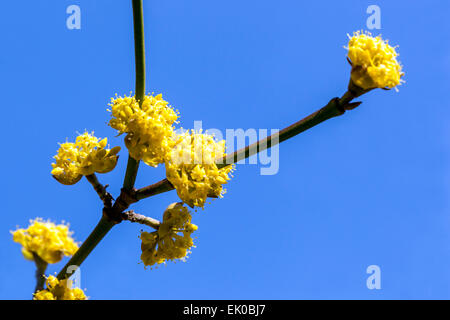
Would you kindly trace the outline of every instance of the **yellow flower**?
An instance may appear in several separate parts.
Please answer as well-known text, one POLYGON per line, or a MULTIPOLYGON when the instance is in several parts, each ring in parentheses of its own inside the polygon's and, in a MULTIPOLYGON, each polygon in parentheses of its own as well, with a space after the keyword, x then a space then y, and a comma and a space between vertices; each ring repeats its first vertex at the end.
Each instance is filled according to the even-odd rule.
POLYGON ((62 259, 64 255, 69 256, 74 254, 78 250, 78 246, 71 236, 68 225, 61 224, 56 226, 54 223, 37 218, 33 221, 30 221, 30 226, 26 229, 18 229, 12 233, 13 235, 13 241, 20 243, 22 246, 22 252, 25 258, 31 260, 33 259, 33 253, 37 254, 40 258, 48 263, 57 263, 62 259))
POLYGON ((173 144, 172 138, 174 131, 173 124, 177 121, 178 115, 159 94, 158 96, 146 95, 141 108, 134 97, 117 97, 111 100, 111 114, 112 118, 108 124, 115 129, 121 134, 126 133, 125 143, 129 151, 130 156, 136 160, 143 160, 147 165, 155 167, 159 164, 164 162, 166 154, 169 152, 173 144))
POLYGON ((348 58, 351 60, 352 66, 351 78, 355 85, 365 90, 376 88, 393 88, 399 85, 404 81, 400 79, 404 74, 401 66, 397 60, 398 55, 395 48, 390 46, 387 41, 383 40, 380 36, 372 37, 370 33, 362 33, 358 31, 353 34, 349 41, 348 48, 348 58))
POLYGON ((194 246, 191 235, 198 227, 191 223, 191 215, 186 207, 181 203, 173 203, 164 211, 163 220, 157 232, 142 232, 140 237, 142 242, 141 247, 142 251, 141 258, 145 266, 150 266, 163 263, 167 260, 184 259, 190 251, 190 248, 194 246))
POLYGON ((213 136, 208 134, 191 132, 188 131, 175 137, 175 145, 168 156, 165 164, 167 178, 175 188, 180 199, 191 207, 197 206, 203 208, 207 197, 221 197, 225 191, 222 186, 230 179, 229 174, 235 168, 231 165, 219 169, 215 163, 216 159, 220 159, 225 153, 225 141, 216 142, 213 136))
POLYGON ((120 151, 120 147, 115 147, 111 149, 105 149, 107 142, 107 138, 100 140, 92 134, 86 132, 77 137, 75 143, 66 142, 61 144, 57 154, 55 157, 56 162, 52 164, 53 169, 51 173, 56 180, 63 184, 70 185, 79 181, 83 175, 90 175, 94 173, 105 173, 114 169, 117 163, 118 157, 117 153, 120 151))
POLYGON ((53 276, 49 276, 46 281, 47 289, 39 291, 34 294, 34 300, 88 300, 82 289, 78 288, 72 288, 72 281, 67 279, 63 280, 59 280, 53 276))
POLYGON ((52 293, 47 290, 40 290, 34 294, 34 300, 56 300, 56 298, 52 293))

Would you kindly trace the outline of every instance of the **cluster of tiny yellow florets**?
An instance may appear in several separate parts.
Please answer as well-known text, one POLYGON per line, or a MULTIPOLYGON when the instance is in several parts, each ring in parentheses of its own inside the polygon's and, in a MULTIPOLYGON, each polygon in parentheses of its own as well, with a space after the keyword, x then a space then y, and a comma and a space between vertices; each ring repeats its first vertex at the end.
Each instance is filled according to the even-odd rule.
POLYGON ((144 100, 141 107, 134 97, 117 97, 111 100, 111 114, 112 118, 109 123, 111 127, 119 131, 119 133, 126 133, 125 143, 129 151, 130 156, 136 160, 143 160, 147 165, 155 167, 159 164, 164 162, 166 154, 169 152, 173 144, 172 137, 174 133, 173 125, 176 121, 178 117, 177 112, 173 110, 163 98, 161 94, 155 96, 149 95, 145 96, 144 100))
POLYGON ((180 199, 191 207, 203 207, 207 197, 221 197, 224 192, 223 185, 230 179, 229 175, 234 166, 230 165, 219 169, 215 162, 223 157, 225 153, 225 141, 216 142, 213 136, 205 133, 197 133, 187 131, 175 137, 175 145, 168 156, 165 164, 167 178, 175 188, 180 199))
POLYGON ((47 289, 41 290, 34 294, 34 300, 88 300, 82 289, 78 288, 72 288, 72 281, 67 279, 63 280, 59 280, 53 276, 49 276, 46 281, 46 285, 47 289))
POLYGON ((25 258, 29 260, 33 260, 33 253, 38 255, 43 260, 48 263, 57 263, 62 259, 64 255, 69 256, 74 254, 78 249, 78 247, 71 235, 68 225, 61 224, 55 225, 54 223, 37 218, 33 221, 30 221, 30 226, 26 229, 17 229, 16 231, 12 232, 14 241, 20 243, 22 246, 22 252, 25 258))
POLYGON ((53 169, 51 173, 56 180, 63 184, 69 185, 74 184, 80 180, 82 176, 90 175, 94 173, 105 173, 114 169, 117 163, 118 158, 117 154, 120 150, 120 147, 115 147, 110 150, 105 148, 107 144, 107 138, 100 141, 92 134, 85 132, 77 137, 75 143, 66 142, 61 144, 56 156, 54 156, 56 162, 52 164, 53 169))
POLYGON ((142 241, 141 248, 142 250, 141 259, 146 266, 151 266, 155 264, 160 264, 172 260, 185 258, 193 245, 193 241, 191 235, 198 227, 191 223, 191 215, 188 209, 181 203, 173 203, 164 211, 163 220, 157 231, 153 232, 142 232, 140 237, 142 241))
POLYGON ((380 36, 372 37, 370 33, 362 33, 358 31, 353 34, 349 41, 348 48, 348 57, 351 61, 352 65, 352 70, 351 77, 353 82, 362 89, 385 88, 393 88, 401 84, 401 78, 404 74, 401 66, 397 60, 398 55, 394 47, 390 46, 387 41, 383 40, 380 36))

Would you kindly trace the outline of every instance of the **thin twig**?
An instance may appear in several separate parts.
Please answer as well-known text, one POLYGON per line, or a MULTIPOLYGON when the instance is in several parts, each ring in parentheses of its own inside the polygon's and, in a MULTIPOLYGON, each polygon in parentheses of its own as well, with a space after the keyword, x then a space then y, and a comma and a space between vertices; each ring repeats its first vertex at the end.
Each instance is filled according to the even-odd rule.
POLYGON ((102 201, 104 205, 104 207, 110 208, 112 206, 112 202, 113 198, 105 189, 109 186, 107 185, 103 186, 98 180, 96 175, 94 174, 90 174, 92 175, 87 175, 86 178, 91 184, 92 185, 102 201))
POLYGON ((137 200, 141 200, 155 195, 170 191, 174 189, 173 185, 169 182, 167 178, 153 184, 142 188, 137 190, 135 194, 137 200))
MULTIPOLYGON (((126 190, 122 189, 121 196, 115 201, 114 206, 110 210, 104 209, 104 216, 95 229, 64 268, 58 275, 59 280, 66 277, 66 271, 68 266, 73 265, 79 266, 100 241, 113 226, 124 219, 123 213, 128 207, 132 203, 148 197, 172 190, 174 188, 166 178, 156 183, 147 187, 137 190, 126 190)), ((341 115, 347 110, 353 109, 361 103, 349 103, 353 98, 352 94, 347 92, 342 98, 334 98, 324 107, 300 121, 282 130, 278 135, 278 142, 286 140, 328 119, 341 115), (283 139, 279 139, 282 134, 283 139)), ((245 157, 251 155, 249 146, 238 151, 230 156, 225 157, 233 160, 239 158, 241 154, 245 157)), ((271 142, 270 147, 275 145, 269 136, 271 142)), ((258 147, 257 152, 263 149, 258 147)))
MULTIPOLYGON (((358 106, 361 102, 350 103, 355 96, 355 94, 349 90, 340 98, 333 98, 327 105, 303 119, 285 128, 280 131, 253 144, 245 147, 231 154, 225 156, 217 161, 217 166, 221 168, 240 161, 295 136, 331 118, 344 114, 346 110, 351 110, 358 106)), ((175 189, 172 185, 166 178, 156 183, 136 190, 135 197, 139 200, 175 189)))
POLYGON ((68 267, 73 267, 78 268, 86 258, 97 245, 111 229, 116 223, 112 221, 105 216, 102 217, 97 225, 88 237, 81 246, 64 267, 58 274, 57 277, 60 280, 68 278, 71 274, 66 271, 70 268, 68 267))
MULTIPOLYGON (((145 96, 145 52, 144 31, 143 8, 143 4, 142 0, 132 0, 133 13, 134 31, 135 55, 135 64, 136 74, 135 85, 136 89, 135 94, 136 99, 141 107, 145 96)), ((130 190, 133 188, 136 178, 139 165, 139 161, 136 160, 129 156, 126 172, 124 180, 123 189, 130 190)))
MULTIPOLYGON (((139 165, 139 162, 129 156, 122 191, 111 209, 105 206, 103 210, 103 214, 101 219, 95 228, 74 255, 59 273, 57 277, 61 280, 68 277, 67 270, 71 265, 79 267, 90 253, 111 229, 115 225, 121 221, 121 213, 128 207, 129 203, 132 203, 134 198, 129 195, 133 190, 139 165)), ((143 0, 132 0, 134 29, 135 54, 136 76, 136 98, 141 106, 144 99, 145 89, 145 58, 144 37, 143 14, 143 0)))
POLYGON ((138 223, 149 226, 157 230, 158 230, 161 223, 161 222, 155 219, 136 213, 132 210, 130 210, 123 213, 124 217, 124 220, 129 220, 127 221, 138 223))
MULTIPOLYGON (((173 190, 171 183, 166 179, 138 190, 134 190, 134 186, 139 165, 139 162, 129 156, 123 187, 119 196, 115 202, 112 208, 104 208, 101 220, 83 244, 58 275, 58 279, 63 279, 68 277, 67 271, 68 267, 72 265, 79 266, 115 224, 120 223, 127 214, 122 213, 128 208, 130 204, 154 195, 173 190)), ((342 115, 347 110, 353 109, 361 103, 350 103, 355 98, 366 92, 358 91, 350 80, 349 90, 340 98, 334 98, 324 107, 309 116, 286 128, 275 135, 266 138, 258 142, 254 145, 248 146, 232 154, 218 160, 218 166, 221 167, 234 163, 240 159, 243 159, 288 139, 324 121, 334 117, 342 115)), ((144 99, 145 85, 145 63, 143 17, 142 0, 132 0, 133 11, 136 66, 136 98, 141 106, 144 99)))

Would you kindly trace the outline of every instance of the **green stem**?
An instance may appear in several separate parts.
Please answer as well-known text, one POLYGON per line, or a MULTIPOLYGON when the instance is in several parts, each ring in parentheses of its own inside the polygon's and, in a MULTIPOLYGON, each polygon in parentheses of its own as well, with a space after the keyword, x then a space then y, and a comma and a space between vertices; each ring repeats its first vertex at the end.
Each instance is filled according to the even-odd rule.
POLYGON ((144 32, 143 9, 143 0, 132 0, 133 11, 134 31, 135 55, 136 81, 136 93, 135 91, 136 98, 141 106, 144 99, 145 91, 145 53, 144 32))
POLYGON ((104 237, 111 229, 116 223, 110 220, 103 215, 97 225, 82 245, 72 257, 69 261, 59 273, 56 277, 60 280, 68 278, 83 262, 91 252, 104 237), (72 270, 72 273, 68 273, 68 270, 72 265, 75 269, 72 270))
MULTIPOLYGON (((145 59, 144 36, 143 13, 143 0, 132 0, 134 29, 135 53, 136 77, 136 90, 135 95, 141 107, 144 99, 145 91, 145 59)), ((111 229, 117 223, 108 218, 107 215, 103 215, 101 219, 95 228, 70 260, 60 272, 57 277, 61 280, 71 276, 67 273, 69 266, 74 266, 79 267, 91 252, 111 229)), ((129 156, 123 185, 123 189, 126 191, 132 190, 134 186, 139 165, 139 162, 129 156)), ((119 195, 118 202, 120 203, 123 201, 119 195)), ((97 184, 93 179, 88 180, 92 183, 97 184)), ((109 210, 103 211, 107 213, 109 210)))
MULTIPOLYGON (((135 57, 136 80, 135 85, 136 89, 135 94, 136 99, 141 107, 144 100, 145 94, 145 52, 144 33, 143 10, 143 0, 132 0, 133 13, 134 29, 135 57)), ((139 166, 139 161, 136 160, 129 156, 123 187, 126 190, 131 190, 134 186, 139 166)))
MULTIPOLYGON (((361 103, 349 103, 353 100, 354 96, 351 92, 347 91, 341 98, 337 98, 331 99, 327 105, 303 119, 285 128, 280 131, 253 144, 245 147, 231 154, 225 156, 217 161, 217 166, 221 168, 242 160, 295 136, 331 118, 344 114, 346 110, 349 110, 359 105, 361 103)), ((137 200, 146 198, 175 189, 166 178, 154 184, 137 190, 135 195, 137 200)))
POLYGON ((47 262, 40 258, 40 256, 33 252, 33 257, 36 267, 36 275, 35 273, 36 279, 36 284, 34 293, 36 293, 44 289, 45 280, 45 272, 47 268, 48 264, 47 262))
POLYGON ((137 190, 135 194, 135 196, 138 201, 155 195, 170 191, 174 189, 173 185, 166 178, 162 180, 153 184, 142 188, 137 190))
MULTIPOLYGON (((327 105, 312 114, 272 135, 260 140, 233 153, 225 156, 216 163, 219 169, 254 155, 273 146, 289 139, 327 120, 343 114, 345 110, 339 99, 336 98, 331 100, 327 105)), ((341 98, 350 101, 347 93, 341 98)))
POLYGON ((126 190, 131 190, 133 187, 135 183, 138 170, 139 166, 139 161, 136 160, 129 156, 124 180, 123 187, 126 190))

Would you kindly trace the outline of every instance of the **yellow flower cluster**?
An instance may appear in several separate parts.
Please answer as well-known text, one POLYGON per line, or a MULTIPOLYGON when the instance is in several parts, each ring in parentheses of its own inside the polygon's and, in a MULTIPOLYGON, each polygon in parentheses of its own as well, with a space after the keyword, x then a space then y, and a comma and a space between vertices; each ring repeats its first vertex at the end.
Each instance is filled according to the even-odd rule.
POLYGON ((50 172, 56 180, 65 185, 72 185, 79 181, 83 175, 90 175, 96 172, 101 173, 105 173, 114 169, 117 163, 118 158, 117 154, 120 150, 120 147, 115 147, 110 150, 105 148, 107 144, 107 138, 100 141, 92 134, 86 132, 77 137, 75 143, 66 142, 61 144, 57 154, 55 157, 56 163, 52 163, 53 170, 50 172))
POLYGON ((20 243, 22 246, 22 253, 26 259, 33 260, 33 253, 37 254, 40 258, 48 263, 57 263, 62 259, 64 255, 69 256, 74 254, 78 249, 78 247, 71 236, 72 232, 69 231, 69 227, 63 224, 55 225, 54 223, 37 218, 33 221, 30 221, 30 226, 26 229, 19 229, 13 232, 12 231, 14 241, 20 243))
POLYGON ((141 258, 145 266, 150 266, 163 263, 168 260, 183 259, 190 252, 190 248, 194 245, 191 235, 198 227, 191 223, 191 215, 186 207, 181 203, 173 203, 164 211, 163 220, 157 232, 142 232, 140 237, 142 242, 141 247, 142 251, 141 258))
POLYGON ((59 281, 55 276, 49 276, 46 281, 46 285, 47 289, 39 291, 34 294, 34 300, 88 300, 82 289, 78 288, 72 288, 72 281, 67 279, 59 281))
POLYGON ((130 156, 136 160, 143 160, 147 165, 155 167, 159 164, 164 162, 166 154, 169 152, 173 144, 172 137, 174 133, 173 125, 176 121, 178 117, 177 112, 173 110, 163 98, 161 94, 156 96, 146 95, 141 108, 134 97, 117 97, 111 100, 111 118, 109 125, 120 133, 126 133, 125 143, 129 151, 130 156))
POLYGON ((349 41, 348 48, 348 57, 351 61, 352 65, 352 70, 351 77, 353 82, 362 89, 385 88, 393 88, 401 84, 401 78, 404 74, 401 66, 396 59, 398 55, 394 47, 390 46, 387 41, 383 40, 380 36, 372 37, 370 33, 362 33, 358 31, 353 34, 349 41))
POLYGON ((205 133, 198 133, 186 131, 185 133, 176 136, 175 141, 175 145, 168 156, 165 164, 167 178, 175 188, 180 199, 191 207, 197 206, 203 208, 207 197, 221 197, 225 191, 222 186, 230 179, 229 174, 233 169, 232 165, 219 169, 215 163, 216 160, 221 158, 225 153, 225 141, 216 142, 213 136, 205 133))

